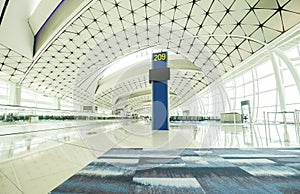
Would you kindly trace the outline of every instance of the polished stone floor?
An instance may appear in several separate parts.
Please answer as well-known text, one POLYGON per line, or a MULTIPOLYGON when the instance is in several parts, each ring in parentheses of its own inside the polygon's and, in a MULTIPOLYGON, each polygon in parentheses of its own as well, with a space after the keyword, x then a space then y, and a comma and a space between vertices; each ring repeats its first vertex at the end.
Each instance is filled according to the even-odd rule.
MULTIPOLYGON (((199 149, 236 148, 243 149, 266 148, 285 148, 292 149, 300 147, 300 131, 299 127, 292 124, 285 125, 281 124, 264 125, 260 124, 251 125, 247 124, 222 124, 218 122, 185 122, 171 123, 170 131, 152 131, 149 123, 145 121, 135 122, 128 120, 119 120, 109 121, 83 121, 49 122, 30 124, 22 123, 24 124, 0 125, 0 193, 47 193, 51 191, 70 177, 108 151, 115 148, 130 148, 164 150, 189 149, 199 149)), ((299 161, 294 163, 299 166, 299 161)))

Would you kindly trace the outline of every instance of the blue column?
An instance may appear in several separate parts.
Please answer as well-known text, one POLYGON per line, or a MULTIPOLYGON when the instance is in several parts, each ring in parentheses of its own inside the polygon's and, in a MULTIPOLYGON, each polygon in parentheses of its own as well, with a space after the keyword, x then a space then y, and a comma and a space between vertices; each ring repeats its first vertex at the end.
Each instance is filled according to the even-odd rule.
MULTIPOLYGON (((155 130, 168 130, 169 128, 168 107, 168 82, 167 80, 163 80, 157 79, 160 81, 153 80, 152 85, 152 128, 155 130)), ((168 60, 167 56, 167 52, 161 52, 159 53, 153 53, 152 56, 152 66, 153 70, 158 69, 167 69, 167 64, 168 60)))

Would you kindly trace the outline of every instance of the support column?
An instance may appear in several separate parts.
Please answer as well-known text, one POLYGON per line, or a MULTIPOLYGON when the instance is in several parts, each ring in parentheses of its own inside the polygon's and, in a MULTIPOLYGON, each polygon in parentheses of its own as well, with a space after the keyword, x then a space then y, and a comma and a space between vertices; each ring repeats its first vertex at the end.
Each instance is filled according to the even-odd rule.
POLYGON ((60 98, 55 97, 54 100, 54 108, 60 110, 61 110, 61 103, 60 98))
POLYGON ((255 110, 257 114, 257 112, 258 106, 254 106, 256 105, 256 85, 255 85, 257 81, 257 77, 255 73, 255 69, 253 69, 251 70, 252 78, 252 86, 253 90, 252 103, 252 110, 253 110, 251 114, 252 121, 255 122, 257 121, 257 118, 255 116, 255 110))
POLYGON ((286 109, 285 93, 284 90, 282 79, 276 60, 275 56, 273 52, 270 52, 270 56, 273 68, 276 81, 277 91, 278 91, 280 104, 281 111, 285 111, 286 109))
POLYGON ((152 70, 150 70, 149 75, 149 81, 152 82, 152 129, 155 130, 167 130, 169 129, 169 125, 168 102, 168 84, 167 80, 169 80, 170 76, 170 70, 167 66, 167 52, 161 52, 159 53, 153 53, 152 56, 152 70))
POLYGON ((275 50, 275 51, 278 56, 282 59, 288 68, 295 81, 296 85, 298 89, 298 93, 300 94, 300 76, 290 59, 287 57, 285 53, 278 49, 275 50))
POLYGON ((18 84, 14 83, 10 83, 9 99, 9 104, 12 105, 20 105, 21 103, 21 86, 18 84))

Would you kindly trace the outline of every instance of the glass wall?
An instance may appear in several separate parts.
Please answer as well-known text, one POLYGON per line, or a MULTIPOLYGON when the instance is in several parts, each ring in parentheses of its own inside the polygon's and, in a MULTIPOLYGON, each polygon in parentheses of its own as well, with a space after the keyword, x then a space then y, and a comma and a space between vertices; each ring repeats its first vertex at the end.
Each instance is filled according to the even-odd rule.
POLYGON ((4 105, 19 107, 19 106, 24 107, 30 107, 35 108, 57 110, 57 109, 71 111, 81 111, 80 105, 76 104, 74 104, 72 100, 61 99, 54 97, 50 97, 43 94, 27 88, 23 87, 21 87, 20 93, 17 93, 16 90, 17 84, 8 81, 2 80, 0 78, 0 105, 4 105))
POLYGON ((74 107, 73 103, 65 100, 61 100, 60 104, 61 106, 61 110, 75 110, 74 107))
POLYGON ((9 96, 9 84, 7 82, 0 80, 0 104, 8 104, 9 96))
MULTIPOLYGON (((188 106, 186 105, 195 107, 197 103, 200 108, 197 115, 218 116, 224 112, 236 112, 241 113, 241 101, 248 100, 250 101, 251 113, 251 117, 254 122, 260 122, 264 120, 264 113, 269 112, 270 119, 275 116, 275 112, 282 112, 280 111, 293 112, 296 110, 300 110, 300 96, 296 82, 290 70, 280 55, 275 54, 275 58, 276 64, 279 70, 282 83, 279 84, 283 91, 283 96, 280 96, 278 91, 277 82, 281 79, 276 79, 276 76, 274 72, 273 65, 270 59, 265 60, 265 62, 256 65, 248 71, 242 72, 232 72, 236 75, 230 78, 226 78, 218 83, 210 86, 210 87, 196 97, 181 106, 184 110, 188 106), (285 110, 281 110, 280 101, 280 97, 285 101, 285 110)), ((285 52, 296 71, 299 76, 300 70, 300 45, 286 51, 285 52)), ((287 119, 293 120, 293 114, 287 114, 287 119)))
POLYGON ((22 88, 21 93, 21 106, 34 107, 43 108, 54 109, 54 99, 53 97, 49 97, 45 96, 44 95, 24 88, 22 88))

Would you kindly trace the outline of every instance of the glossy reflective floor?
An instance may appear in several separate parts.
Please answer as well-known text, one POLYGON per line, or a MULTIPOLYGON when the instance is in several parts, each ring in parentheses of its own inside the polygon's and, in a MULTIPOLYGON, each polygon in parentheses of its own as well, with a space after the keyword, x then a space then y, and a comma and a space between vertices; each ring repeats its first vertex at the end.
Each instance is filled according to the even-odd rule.
POLYGON ((218 122, 200 122, 196 123, 186 122, 171 123, 170 131, 153 131, 149 122, 145 121, 134 122, 129 120, 116 120, 112 121, 93 121, 53 122, 29 124, 0 125, 0 193, 47 193, 52 190, 75 173, 104 153, 113 148, 158 148, 165 149, 188 148, 285 148, 300 147, 300 142, 299 127, 292 124, 287 125, 279 124, 266 125, 260 124, 253 125, 247 124, 222 124, 218 122))

